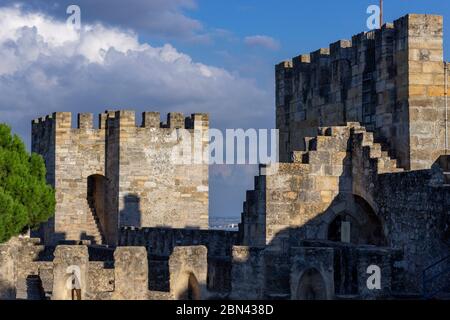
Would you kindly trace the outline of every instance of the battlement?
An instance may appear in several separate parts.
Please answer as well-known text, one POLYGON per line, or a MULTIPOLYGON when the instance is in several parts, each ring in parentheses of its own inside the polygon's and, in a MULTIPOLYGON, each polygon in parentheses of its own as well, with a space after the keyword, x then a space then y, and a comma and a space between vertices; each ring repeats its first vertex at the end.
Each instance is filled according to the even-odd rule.
MULTIPOLYGON (((349 52, 353 50, 359 51, 364 49, 367 45, 382 44, 380 40, 384 39, 388 37, 392 39, 394 36, 399 39, 403 39, 407 37, 416 37, 427 36, 443 38, 443 17, 438 15, 409 14, 396 20, 392 23, 386 23, 379 29, 366 32, 362 32, 352 36, 351 40, 344 39, 330 44, 328 48, 321 48, 308 54, 302 54, 290 60, 284 61, 276 65, 276 71, 281 71, 288 70, 305 63, 318 63, 322 59, 333 61, 338 60, 342 58, 342 53, 349 52)), ((442 46, 442 41, 436 41, 436 39, 429 39, 429 44, 437 45, 436 50, 442 46)))
POLYGON ((55 214, 55 221, 48 225, 53 238, 46 239, 47 243, 54 243, 60 240, 71 240, 90 239, 97 244, 106 242, 113 243, 118 241, 118 233, 117 226, 138 225, 144 227, 152 227, 159 225, 170 227, 181 227, 190 226, 201 228, 208 228, 208 165, 202 161, 208 149, 209 118, 207 114, 196 113, 189 116, 174 111, 167 115, 167 120, 163 122, 159 112, 143 112, 141 124, 132 110, 107 110, 98 115, 98 126, 94 128, 94 115, 90 113, 76 113, 76 125, 71 112, 58 112, 32 121, 32 151, 43 156, 47 170, 47 180, 55 187, 56 197, 63 200, 58 201, 55 214), (178 129, 188 129, 188 135, 181 134, 178 129), (70 198, 63 197, 68 193, 75 195, 70 198), (164 189, 157 189, 160 184, 166 185, 164 189), (171 203, 167 205, 167 199, 172 199, 171 203))
POLYGON ((276 65, 276 91, 277 127, 280 131, 280 158, 282 162, 289 161, 291 152, 305 150, 304 137, 314 136, 317 126, 339 126, 349 122, 359 122, 370 131, 374 132, 375 139, 386 143, 392 155, 399 159, 403 168, 428 168, 443 151, 442 144, 444 140, 441 119, 446 119, 443 110, 445 93, 444 82, 443 33, 443 16, 411 14, 383 25, 380 29, 358 33, 349 40, 340 40, 308 54, 303 54, 276 65), (426 107, 429 117, 418 116, 426 107), (434 146, 429 148, 431 139, 435 140, 434 146))
MULTIPOLYGON (((142 122, 139 127, 136 123, 136 115, 135 111, 129 110, 112 111, 108 110, 98 115, 98 129, 106 129, 108 121, 112 119, 117 120, 110 123, 111 126, 119 123, 121 127, 159 128, 180 129, 199 129, 204 130, 209 128, 209 118, 208 114, 200 113, 195 113, 185 117, 183 113, 175 112, 168 113, 166 122, 161 122, 161 117, 159 112, 142 112, 142 122)), ((94 127, 94 117, 93 113, 80 113, 76 114, 77 120, 77 124, 74 128, 72 125, 72 112, 56 112, 50 115, 32 120, 32 126, 38 129, 48 128, 65 129, 96 130, 94 127)))

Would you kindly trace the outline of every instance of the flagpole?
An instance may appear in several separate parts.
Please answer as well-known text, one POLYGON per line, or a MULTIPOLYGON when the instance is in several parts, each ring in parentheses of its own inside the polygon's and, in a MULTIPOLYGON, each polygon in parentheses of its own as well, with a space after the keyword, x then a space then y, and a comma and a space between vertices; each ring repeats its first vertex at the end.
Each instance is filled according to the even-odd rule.
POLYGON ((380 0, 380 29, 382 28, 383 24, 383 0, 380 0))

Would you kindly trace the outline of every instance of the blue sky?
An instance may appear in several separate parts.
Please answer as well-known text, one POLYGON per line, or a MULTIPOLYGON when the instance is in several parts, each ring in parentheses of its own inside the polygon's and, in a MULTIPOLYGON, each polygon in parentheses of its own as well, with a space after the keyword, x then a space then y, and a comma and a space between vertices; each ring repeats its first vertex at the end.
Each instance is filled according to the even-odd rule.
MULTIPOLYGON (((108 107, 159 111, 163 114, 169 111, 210 112, 212 126, 220 128, 273 128, 275 120, 274 95, 274 64, 299 54, 313 51, 339 39, 345 39, 366 30, 367 7, 372 4, 378 4, 378 0, 315 1, 285 0, 103 0, 30 0, 24 1, 0 0, 0 122, 7 122, 29 143, 31 119, 56 111, 101 112, 108 107), (61 29, 67 16, 65 10, 70 3, 81 6, 82 24, 91 26, 79 45, 61 29), (213 75, 209 80, 204 73, 205 69, 213 75)), ((240 216, 246 188, 251 190, 256 167, 212 167, 210 186, 210 216, 240 216)), ((385 21, 391 21, 408 13, 426 13, 443 15, 445 20, 445 58, 450 61, 448 46, 450 7, 446 0, 385 0, 385 21)))

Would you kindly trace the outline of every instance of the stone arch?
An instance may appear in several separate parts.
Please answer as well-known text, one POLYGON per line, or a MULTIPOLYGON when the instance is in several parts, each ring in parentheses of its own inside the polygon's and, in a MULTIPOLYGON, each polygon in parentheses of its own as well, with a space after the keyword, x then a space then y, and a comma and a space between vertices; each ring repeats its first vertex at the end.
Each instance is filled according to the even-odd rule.
POLYGON ((303 272, 299 280, 296 295, 297 300, 327 300, 327 290, 325 281, 323 277, 319 271, 315 268, 309 268, 303 272))
POLYGON ((106 183, 106 177, 100 174, 94 174, 87 177, 87 195, 88 199, 91 198, 95 201, 95 203, 102 206, 103 209, 104 205, 104 198, 106 183))
POLYGON ((101 232, 103 236, 106 236, 107 223, 106 212, 106 205, 105 201, 106 197, 105 195, 106 193, 107 181, 106 177, 100 174, 94 174, 87 177, 87 199, 88 205, 92 215, 98 220, 100 229, 99 232, 101 232))
POLYGON ((342 234, 343 230, 348 229, 349 233, 349 242, 355 244, 364 244, 382 246, 387 244, 386 236, 384 230, 384 224, 381 218, 375 212, 369 204, 362 198, 356 195, 351 195, 333 205, 326 219, 326 236, 328 240, 340 242, 343 239, 342 234))
POLYGON ((178 287, 176 291, 176 300, 201 300, 201 290, 200 285, 197 278, 193 272, 184 272, 179 278, 178 283, 178 287))
POLYGON ((66 295, 68 298, 68 300, 82 300, 82 293, 80 279, 80 274, 79 267, 75 266, 69 266, 66 271, 66 275, 64 283, 65 283, 66 289, 66 295))

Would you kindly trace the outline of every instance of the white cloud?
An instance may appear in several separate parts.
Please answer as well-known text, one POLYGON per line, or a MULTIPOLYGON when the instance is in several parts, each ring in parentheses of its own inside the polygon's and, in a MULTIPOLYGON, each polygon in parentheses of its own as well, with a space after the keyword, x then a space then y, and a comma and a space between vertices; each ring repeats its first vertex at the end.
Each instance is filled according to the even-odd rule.
POLYGON ((17 132, 28 135, 30 119, 57 111, 87 112, 100 112, 106 108, 121 108, 158 111, 206 112, 210 113, 214 124, 223 127, 248 127, 273 113, 271 94, 261 90, 250 80, 242 78, 224 69, 195 62, 189 56, 178 51, 170 45, 155 47, 145 43, 140 43, 136 34, 100 24, 84 24, 80 35, 67 28, 65 24, 41 13, 27 12, 18 7, 0 8, 0 94, 0 122, 9 121, 17 132))
MULTIPOLYGON (((29 143, 30 139, 31 120, 57 111, 86 112, 98 113, 108 109, 126 108, 141 111, 159 111, 163 114, 168 111, 197 112, 209 112, 213 127, 233 128, 257 126, 262 127, 272 122, 273 102, 272 93, 260 90, 254 82, 224 69, 196 62, 170 45, 155 47, 139 41, 135 33, 99 24, 84 24, 80 35, 68 29, 64 23, 45 14, 16 7, 10 8, 0 7, 0 123, 6 122, 29 143)), ((235 215, 240 212, 246 189, 251 187, 252 173, 235 168, 231 173, 222 173, 223 179, 212 171, 211 184, 211 215, 235 215)))
POLYGON ((205 36, 202 34, 203 26, 201 22, 188 16, 184 11, 196 9, 197 5, 196 0, 87 0, 79 0, 75 2, 71 0, 2 0, 3 6, 19 3, 24 9, 32 11, 40 11, 45 12, 60 20, 66 20, 66 9, 69 5, 76 4, 81 8, 82 22, 91 23, 101 22, 110 25, 119 26, 123 28, 131 28, 153 36, 158 36, 174 38, 179 38, 196 41, 196 40, 205 36))
POLYGON ((249 46, 256 47, 261 47, 266 48, 272 50, 278 50, 280 47, 280 43, 275 39, 271 37, 263 35, 255 35, 253 36, 249 36, 244 39, 244 43, 249 46))

